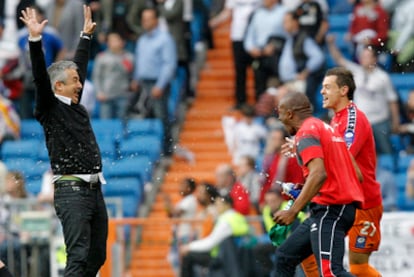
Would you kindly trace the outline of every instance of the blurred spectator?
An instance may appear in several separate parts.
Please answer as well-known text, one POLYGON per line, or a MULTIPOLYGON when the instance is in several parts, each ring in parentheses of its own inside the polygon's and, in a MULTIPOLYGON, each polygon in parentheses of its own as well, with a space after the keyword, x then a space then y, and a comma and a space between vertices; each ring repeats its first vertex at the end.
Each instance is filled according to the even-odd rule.
MULTIPOLYGON (((10 43, 15 44, 17 39, 16 36, 18 28, 17 24, 16 23, 18 19, 19 21, 18 16, 16 19, 16 8, 19 4, 19 0, 3 0, 5 1, 0 1, 0 18, 5 21, 4 22, 4 40, 5 40, 10 43)), ((21 16, 20 12, 18 15, 21 16)))
POLYGON ((394 152, 391 144, 390 137, 392 132, 397 132, 400 124, 398 100, 398 96, 392 84, 389 74, 377 66, 377 58, 376 53, 371 47, 365 47, 358 56, 359 64, 353 62, 344 58, 340 51, 335 44, 335 40, 333 36, 328 36, 327 41, 330 53, 333 58, 338 65, 343 66, 350 70, 354 76, 356 87, 354 98, 354 102, 367 117, 372 127, 376 146, 377 154, 390 154, 394 152))
MULTIPOLYGON (((119 19, 123 17, 125 18, 128 28, 133 32, 130 34, 124 34, 127 36, 136 41, 139 37, 141 35, 145 32, 142 25, 142 14, 144 10, 148 8, 152 8, 156 7, 156 1, 152 0, 139 1, 123 1, 111 0, 116 3, 114 3, 115 7, 118 7, 119 11, 122 11, 122 14, 114 11, 113 19, 119 19), (126 12, 126 17, 121 15, 126 12), (127 3, 129 2, 129 6, 127 3)), ((114 24, 120 24, 119 22, 114 24)))
POLYGON ((26 190, 25 185, 25 179, 22 173, 18 171, 8 171, 6 178, 5 196, 3 200, 7 202, 13 199, 27 198, 28 197, 28 193, 26 190))
MULTIPOLYGON (((175 205, 173 205, 171 199, 168 194, 164 194, 165 207, 168 215, 170 217, 185 219, 192 219, 196 217, 197 202, 196 198, 194 194, 196 187, 196 182, 191 178, 186 178, 181 181, 179 191, 180 194, 183 198, 175 205)), ((193 238, 193 232, 192 227, 190 223, 181 223, 173 227, 173 242, 169 255, 169 260, 172 264, 174 269, 177 271, 179 270, 179 261, 178 248, 183 244, 190 242, 193 238)))
MULTIPOLYGON (((265 230, 265 233, 261 240, 254 248, 254 255, 256 259, 259 264, 259 267, 263 276, 272 276, 271 273, 273 269, 273 263, 272 258, 276 250, 276 246, 274 246, 269 238, 268 234, 271 228, 276 224, 273 220, 273 215, 276 211, 284 209, 287 203, 282 196, 280 188, 272 188, 266 192, 264 197, 265 205, 262 211, 262 218, 265 230)), ((306 214, 304 212, 300 212, 292 226, 292 231, 301 222, 306 218, 306 214)))
POLYGON ((125 117, 128 98, 129 84, 132 76, 134 56, 125 50, 125 43, 120 34, 115 32, 110 32, 107 36, 107 49, 96 56, 92 76, 92 80, 96 93, 96 98, 100 103, 100 119, 111 119, 116 118, 121 119, 125 117))
MULTIPOLYGON (((35 4, 36 1, 34 0, 21 0, 19 1, 18 1, 15 12, 15 21, 17 28, 18 31, 25 27, 24 23, 18 18, 21 16, 21 11, 35 4)), ((3 16, 2 14, 1 16, 3 16)))
MULTIPOLYGON (((202 239, 197 240, 185 245, 180 248, 180 252, 182 256, 182 262, 180 276, 183 277, 190 277, 194 276, 194 266, 197 265, 208 267, 213 258, 217 257, 220 244, 228 238, 233 237, 241 237, 249 234, 249 225, 244 216, 237 212, 232 208, 233 198, 228 195, 217 197, 215 203, 219 215, 212 231, 210 235, 202 239)), ((232 268, 232 272, 240 272, 240 268, 236 267, 232 268)), ((239 273, 233 276, 241 276, 239 273)))
POLYGON ((0 18, 0 79, 2 79, 2 94, 13 102, 17 111, 20 107, 20 100, 23 89, 22 77, 23 73, 23 62, 19 50, 15 41, 10 41, 5 32, 5 27, 4 23, 3 18, 0 18))
MULTIPOLYGON (((303 0, 282 0, 281 3, 290 11, 294 11, 298 8, 302 1, 303 0)), ((328 4, 327 0, 315 0, 320 6, 324 14, 327 14, 330 8, 331 3, 328 4)))
POLYGON ((13 200, 28 198, 28 194, 25 188, 25 179, 22 173, 18 171, 8 171, 6 176, 5 191, 2 201, 4 201, 4 206, 1 207, 1 223, 4 227, 5 235, 1 240, 0 245, 0 259, 3 261, 9 261, 10 255, 12 253, 14 261, 14 266, 12 269, 16 276, 20 276, 21 272, 23 259, 21 254, 24 246, 21 241, 20 233, 18 225, 18 216, 19 210, 18 206, 10 205, 13 200))
POLYGON ((202 219, 204 221, 200 227, 196 232, 196 238, 203 238, 209 235, 213 229, 214 223, 217 218, 217 212, 216 208, 214 204, 217 197, 219 197, 219 193, 217 189, 214 185, 207 182, 202 182, 197 186, 196 196, 198 204, 201 208, 199 212, 197 213, 196 218, 202 219))
MULTIPOLYGON (((135 65, 133 79, 131 85, 131 89, 136 92, 136 99, 133 99, 131 104, 137 106, 141 115, 145 117, 154 117, 162 120, 164 129, 163 150, 163 155, 169 159, 173 152, 173 142, 171 126, 168 110, 169 88, 170 83, 173 78, 176 69, 177 61, 175 44, 173 39, 169 33, 161 30, 158 23, 158 13, 156 9, 145 9, 142 14, 142 26, 146 32, 137 40, 135 55, 135 65)), ((135 109, 132 107, 127 110, 135 109)))
POLYGON ((353 10, 351 21, 348 32, 346 35, 346 39, 352 42, 354 46, 354 57, 358 57, 363 48, 369 45, 373 46, 378 50, 382 49, 387 41, 387 35, 389 28, 389 18, 388 14, 376 0, 361 0, 360 3, 355 6, 353 10))
POLYGON ((260 0, 250 0, 246 1, 232 0, 225 0, 225 8, 216 16, 210 19, 209 24, 212 29, 216 28, 231 18, 230 38, 232 43, 233 61, 235 76, 235 107, 238 108, 247 102, 246 85, 247 78, 246 80, 247 69, 250 65, 252 61, 251 57, 244 48, 243 42, 248 24, 252 14, 260 4, 260 0))
POLYGON ((275 181, 280 181, 298 183, 304 183, 304 178, 301 169, 297 162, 296 157, 286 157, 281 153, 282 145, 286 143, 285 139, 288 135, 283 126, 274 129, 269 132, 264 152, 262 169, 264 180, 262 180, 262 186, 259 201, 260 205, 263 206, 265 193, 270 189, 275 187, 275 181))
POLYGON ((323 77, 324 65, 324 55, 320 46, 305 32, 300 29, 299 18, 296 12, 289 12, 284 17, 284 28, 288 35, 279 60, 279 73, 280 81, 286 84, 294 90, 306 93, 315 108, 318 104, 316 99, 317 89, 323 77))
POLYGON ((85 80, 83 85, 82 96, 80 103, 81 104, 85 107, 91 117, 93 117, 95 112, 96 100, 96 95, 95 88, 93 84, 90 80, 86 79, 85 80))
POLYGON ((13 104, 10 100, 6 98, 0 93, 0 144, 6 140, 15 140, 20 138, 20 118, 18 114, 14 108, 13 104))
POLYGON ((39 203, 49 203, 49 204, 53 203, 54 197, 54 192, 53 173, 50 167, 48 170, 44 172, 42 176, 41 189, 38 195, 37 194, 37 199, 39 203))
POLYGON ((166 20, 167 24, 168 30, 174 39, 176 46, 178 62, 178 67, 184 69, 185 75, 183 96, 184 100, 188 100, 191 102, 195 96, 194 90, 191 86, 190 82, 191 78, 190 73, 190 59, 191 61, 190 39, 191 35, 189 25, 187 18, 192 17, 192 6, 190 10, 190 16, 188 16, 188 5, 191 0, 158 0, 159 5, 160 15, 166 20))
POLYGON ((13 276, 7 267, 3 262, 3 261, 0 260, 0 276, 7 277, 13 277, 13 276))
POLYGON ((411 90, 408 96, 407 103, 404 103, 404 110, 406 121, 401 124, 398 129, 399 133, 407 136, 408 138, 408 142, 406 145, 406 152, 411 154, 414 153, 414 90, 411 90))
POLYGON ((328 22, 326 17, 327 15, 323 10, 321 5, 318 1, 312 0, 302 0, 300 4, 297 8, 295 12, 298 16, 299 19, 300 29, 304 31, 312 38, 313 38, 318 45, 323 45, 325 41, 325 36, 327 32, 329 27, 328 22))
POLYGON ((400 1, 392 0, 396 4, 391 21, 391 28, 388 34, 389 38, 387 46, 391 53, 394 57, 392 70, 398 72, 414 71, 412 59, 414 58, 414 15, 412 11, 414 10, 414 1, 410 0, 398 0, 400 1))
MULTIPOLYGON (((5 163, 0 160, 0 201, 3 196, 5 191, 5 188, 6 178, 8 170, 5 164, 5 163)), ((0 221, 1 219, 1 214, 0 216, 0 221)))
MULTIPOLYGON (((24 71, 23 80, 24 88, 20 103, 20 114, 23 119, 32 118, 34 117, 33 112, 34 98, 35 90, 31 66, 29 47, 28 39, 29 35, 27 28, 23 26, 18 33, 18 43, 24 62, 24 71)), ((62 39, 55 28, 50 25, 46 25, 42 33, 42 45, 45 56, 46 66, 50 66, 54 62, 63 59, 65 55, 65 51, 62 39)), ((31 8, 35 9, 39 23, 45 19, 45 14, 42 8, 37 5, 32 5, 31 8)))
POLYGON ((414 160, 412 160, 407 170, 407 180, 405 189, 405 193, 406 197, 410 199, 414 199, 414 160))
POLYGON ((46 13, 46 17, 48 20, 48 24, 53 27, 57 30, 63 42, 63 46, 64 46, 66 50, 65 55, 65 59, 73 59, 75 52, 79 39, 79 30, 82 30, 83 26, 83 1, 79 0, 53 0, 47 7, 46 13))
POLYGON ((248 25, 244 42, 244 48, 254 60, 252 66, 254 71, 255 85, 255 97, 257 101, 260 96, 266 89, 267 80, 271 77, 278 77, 279 74, 277 65, 279 61, 279 57, 281 52, 286 35, 283 26, 283 18, 287 10, 280 2, 279 0, 264 0, 263 5, 254 12, 248 25))
POLYGON ((383 210, 386 212, 395 211, 397 208, 397 190, 398 190, 396 181, 392 171, 388 170, 389 169, 381 168, 377 167, 376 175, 377 179, 377 181, 381 184, 381 188, 382 200, 383 210))
POLYGON ((216 174, 216 185, 220 195, 225 195, 229 194, 233 201, 233 208, 238 212, 244 215, 248 215, 250 212, 250 201, 249 194, 240 182, 237 181, 235 174, 230 164, 221 164, 217 166, 215 176, 216 174))
POLYGON ((266 128, 261 124, 255 121, 255 110, 253 106, 246 104, 240 108, 241 117, 238 121, 237 118, 232 118, 224 119, 223 124, 224 131, 227 135, 227 145, 233 158, 232 161, 235 166, 238 163, 241 157, 247 155, 256 160, 260 154, 262 144, 266 138, 267 132, 266 128))
POLYGON ((260 183, 261 179, 260 174, 256 171, 255 166, 256 166, 256 162, 254 158, 250 156, 242 156, 239 161, 236 165, 236 175, 237 181, 241 183, 245 189, 249 193, 250 203, 255 207, 258 212, 259 210, 259 199, 261 187, 260 183))

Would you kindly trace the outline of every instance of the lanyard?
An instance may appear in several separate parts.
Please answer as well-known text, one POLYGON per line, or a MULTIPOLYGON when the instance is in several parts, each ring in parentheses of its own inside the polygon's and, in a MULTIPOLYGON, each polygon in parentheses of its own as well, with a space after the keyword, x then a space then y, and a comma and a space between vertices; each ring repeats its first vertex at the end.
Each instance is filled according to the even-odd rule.
POLYGON ((348 108, 348 119, 347 128, 344 134, 344 139, 346 143, 348 150, 352 144, 354 140, 355 133, 356 119, 356 109, 354 105, 350 105, 348 108))

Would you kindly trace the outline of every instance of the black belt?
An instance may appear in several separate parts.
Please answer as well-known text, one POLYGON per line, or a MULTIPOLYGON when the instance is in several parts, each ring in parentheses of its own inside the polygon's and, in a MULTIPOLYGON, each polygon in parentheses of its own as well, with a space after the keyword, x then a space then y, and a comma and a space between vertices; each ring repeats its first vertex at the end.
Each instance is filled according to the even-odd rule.
POLYGON ((88 182, 80 178, 72 176, 67 176, 69 177, 63 176, 55 182, 55 188, 69 186, 81 186, 86 187, 92 190, 95 190, 100 188, 101 184, 98 178, 98 180, 92 182, 88 182))

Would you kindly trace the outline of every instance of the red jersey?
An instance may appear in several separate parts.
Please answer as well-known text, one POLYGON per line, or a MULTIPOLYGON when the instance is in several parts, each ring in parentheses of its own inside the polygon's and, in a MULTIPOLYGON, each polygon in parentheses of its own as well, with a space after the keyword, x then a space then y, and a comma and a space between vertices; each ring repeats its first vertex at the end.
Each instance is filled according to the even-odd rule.
POLYGON ((361 185, 357 177, 351 158, 350 154, 342 137, 338 135, 332 127, 321 120, 314 117, 310 117, 303 122, 295 137, 295 141, 298 161, 302 168, 305 178, 310 173, 306 166, 310 161, 316 158, 323 159, 327 177, 325 181, 317 194, 312 198, 311 202, 323 205, 334 205, 347 204, 355 202, 361 206, 364 200, 361 185))
POLYGON ((367 9, 363 4, 357 4, 352 15, 352 19, 350 25, 349 30, 352 35, 353 36, 364 30, 371 30, 375 32, 375 37, 370 39, 370 44, 377 46, 379 46, 385 42, 388 36, 389 24, 389 17, 387 12, 382 8, 380 4, 376 4, 371 10, 371 8, 367 9))
POLYGON ((363 176, 363 180, 362 184, 364 196, 364 203, 362 207, 364 209, 369 209, 381 205, 382 201, 381 189, 380 185, 376 180, 376 155, 375 144, 371 126, 364 113, 357 108, 354 104, 350 104, 344 109, 335 114, 331 122, 331 126, 341 135, 343 136, 348 148, 355 159, 360 169, 363 176))
POLYGON ((250 211, 250 202, 249 195, 246 189, 239 182, 235 182, 229 194, 233 201, 233 208, 238 212, 244 215, 248 215, 250 211))

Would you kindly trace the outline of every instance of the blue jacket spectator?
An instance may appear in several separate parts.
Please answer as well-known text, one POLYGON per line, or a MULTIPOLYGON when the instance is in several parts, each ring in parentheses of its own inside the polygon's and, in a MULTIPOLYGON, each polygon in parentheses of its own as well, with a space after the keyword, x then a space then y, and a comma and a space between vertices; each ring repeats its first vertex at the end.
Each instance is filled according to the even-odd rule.
POLYGON ((163 155, 168 158, 172 155, 173 149, 173 144, 171 130, 171 124, 168 111, 169 87, 171 81, 174 77, 177 65, 177 55, 175 43, 171 35, 160 28, 158 22, 158 13, 156 9, 152 8, 146 8, 142 14, 142 26, 145 31, 137 41, 135 52, 135 66, 131 88, 134 92, 140 90, 135 95, 130 104, 128 111, 132 111, 136 109, 142 117, 154 117, 162 120, 164 129, 163 148, 163 155))

